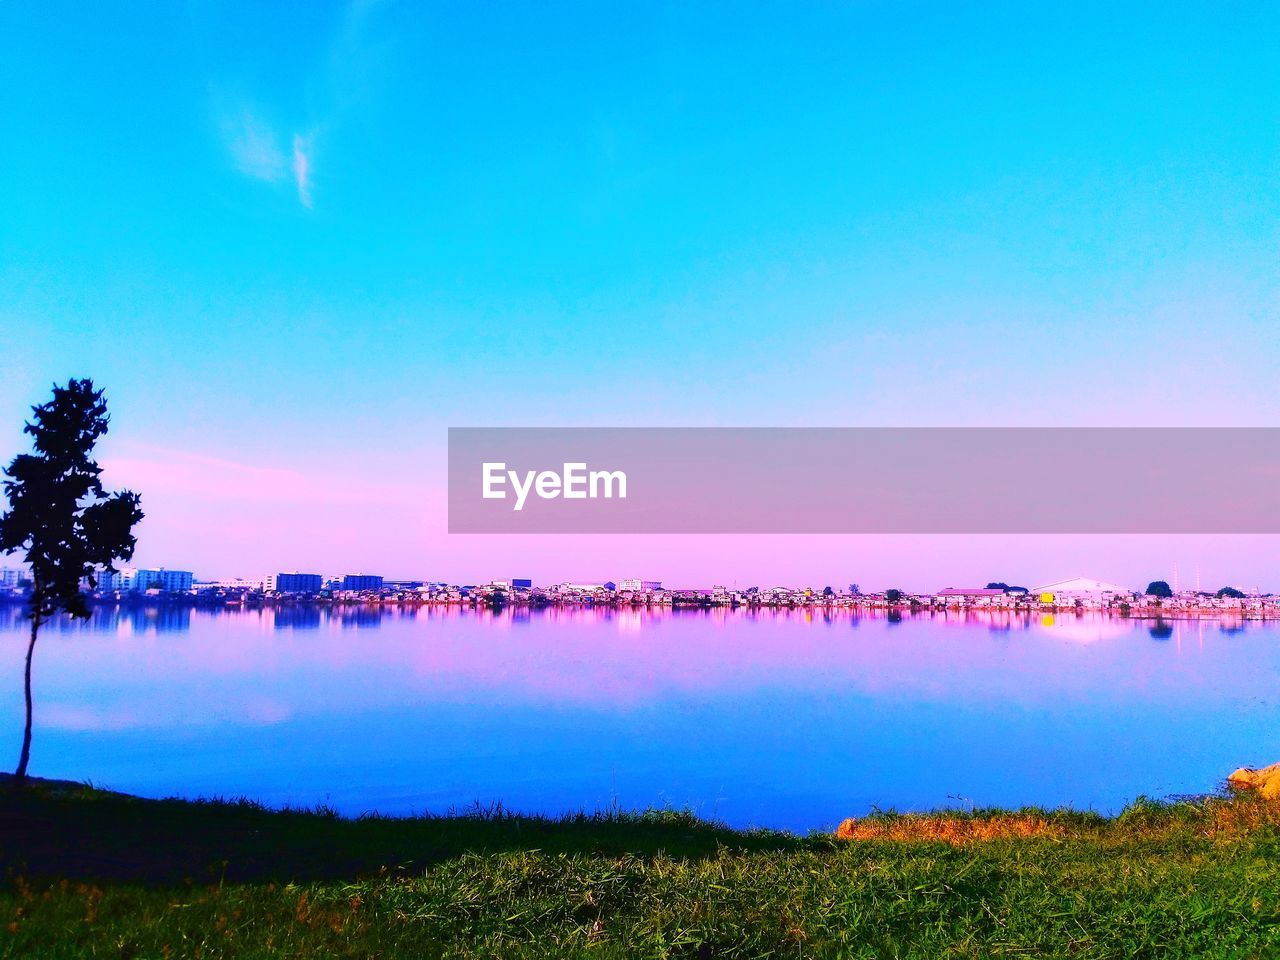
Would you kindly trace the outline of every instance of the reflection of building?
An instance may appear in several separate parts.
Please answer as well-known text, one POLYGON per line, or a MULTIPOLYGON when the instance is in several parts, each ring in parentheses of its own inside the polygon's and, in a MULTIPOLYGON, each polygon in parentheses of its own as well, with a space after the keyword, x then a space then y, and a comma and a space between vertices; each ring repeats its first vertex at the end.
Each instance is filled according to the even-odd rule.
POLYGON ((347 591, 355 591, 378 590, 383 587, 383 577, 378 575, 360 574, 345 574, 340 588, 347 591))
POLYGON ((191 611, 189 606, 182 604, 162 604, 154 606, 149 606, 137 612, 141 615, 130 618, 136 626, 151 629, 158 633, 177 632, 185 632, 190 629, 191 611))
POLYGON ((315 593, 320 591, 322 586, 322 577, 318 574, 300 573, 295 571, 271 574, 266 579, 266 590, 270 592, 285 593, 315 593))
POLYGON ((98 575, 98 589, 103 591, 142 592, 154 589, 170 593, 190 592, 193 585, 193 573, 189 571, 171 570, 164 568, 129 568, 125 567, 116 572, 105 572, 98 575))
POLYGON ((1115 584, 1082 577, 1076 577, 1035 587, 1030 593, 1042 596, 1051 595, 1055 600, 1074 599, 1104 600, 1113 597, 1131 595, 1133 591, 1126 587, 1115 584))
POLYGON ((379 606, 361 605, 340 606, 329 615, 344 628, 375 628, 381 625, 383 611, 379 606))
POLYGON ((1061 640, 1077 643, 1089 643, 1132 636, 1134 629, 1134 621, 1102 614, 1082 615, 1070 613, 1065 615, 1043 617, 1039 622, 1039 627, 1048 636, 1061 640))
POLYGON ((271 611, 271 620, 273 628, 277 630, 288 629, 318 629, 321 624, 321 612, 318 606, 310 604, 288 604, 279 606, 271 611))

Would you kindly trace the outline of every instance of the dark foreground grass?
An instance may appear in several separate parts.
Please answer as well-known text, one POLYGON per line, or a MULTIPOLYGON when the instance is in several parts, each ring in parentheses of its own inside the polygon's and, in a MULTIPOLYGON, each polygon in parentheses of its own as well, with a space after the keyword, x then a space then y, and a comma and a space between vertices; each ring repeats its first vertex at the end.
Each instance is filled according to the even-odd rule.
POLYGON ((1072 812, 985 811, 909 817, 879 816, 849 826, 853 840, 731 830, 678 813, 610 814, 550 820, 483 812, 448 818, 346 820, 323 812, 271 812, 249 803, 146 801, 93 790, 42 787, 22 793, 0 791, 0 955, 42 957, 879 957, 1280 957, 1280 807, 1242 798, 1165 804, 1139 803, 1114 820, 1072 812))

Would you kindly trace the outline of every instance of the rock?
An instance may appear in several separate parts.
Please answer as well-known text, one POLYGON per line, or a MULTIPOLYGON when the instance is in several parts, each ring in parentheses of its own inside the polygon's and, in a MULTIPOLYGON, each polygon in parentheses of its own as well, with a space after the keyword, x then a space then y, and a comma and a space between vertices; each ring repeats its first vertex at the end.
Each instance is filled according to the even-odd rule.
POLYGON ((1256 792, 1260 797, 1270 800, 1280 800, 1280 762, 1260 769, 1243 767, 1230 774, 1227 784, 1234 790, 1247 790, 1256 792))

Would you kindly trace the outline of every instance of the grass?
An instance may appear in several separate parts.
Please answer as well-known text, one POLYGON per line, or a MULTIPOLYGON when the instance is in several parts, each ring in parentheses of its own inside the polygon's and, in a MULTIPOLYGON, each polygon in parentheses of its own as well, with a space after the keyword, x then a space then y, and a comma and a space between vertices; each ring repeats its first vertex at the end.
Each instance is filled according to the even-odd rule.
POLYGON ((45 785, 20 793, 0 790, 0 955, 28 957, 596 957, 1074 957, 1280 957, 1280 805, 1242 797, 1163 803, 1140 801, 1114 819, 1068 811, 984 811, 871 816, 844 827, 854 839, 736 831, 677 812, 609 813, 546 820, 490 810, 449 817, 343 819, 327 811, 270 811, 248 802, 148 801, 86 788, 45 785))

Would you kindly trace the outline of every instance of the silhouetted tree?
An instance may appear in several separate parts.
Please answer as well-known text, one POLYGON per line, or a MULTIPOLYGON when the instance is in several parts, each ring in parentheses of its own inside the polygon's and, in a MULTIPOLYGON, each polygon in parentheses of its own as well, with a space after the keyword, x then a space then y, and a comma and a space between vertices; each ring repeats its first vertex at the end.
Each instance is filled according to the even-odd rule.
POLYGON ((1229 586, 1225 586, 1217 591, 1216 596, 1220 598, 1244 599, 1246 595, 1241 590, 1229 586))
POLYGON ((32 733, 32 658, 40 627, 60 611, 77 618, 88 618, 90 610, 80 584, 96 587, 98 571, 115 571, 114 562, 132 558, 136 540, 132 530, 142 517, 139 495, 126 491, 106 494, 99 478, 101 470, 91 456, 97 440, 107 432, 109 420, 103 395, 88 379, 70 380, 65 388, 54 385, 52 401, 33 408, 34 417, 23 430, 32 437, 33 453, 16 456, 5 471, 4 491, 10 507, 0 518, 0 555, 23 551, 30 570, 30 638, 26 654, 24 684, 26 713, 23 743, 14 781, 20 785, 26 780, 32 733))
POLYGON ((885 598, 887 602, 892 604, 901 602, 903 595, 902 590, 895 588, 891 588, 885 591, 885 598))
POLYGON ((1158 598, 1171 598, 1173 595, 1171 587, 1165 580, 1149 582, 1145 592, 1146 595, 1158 598))

